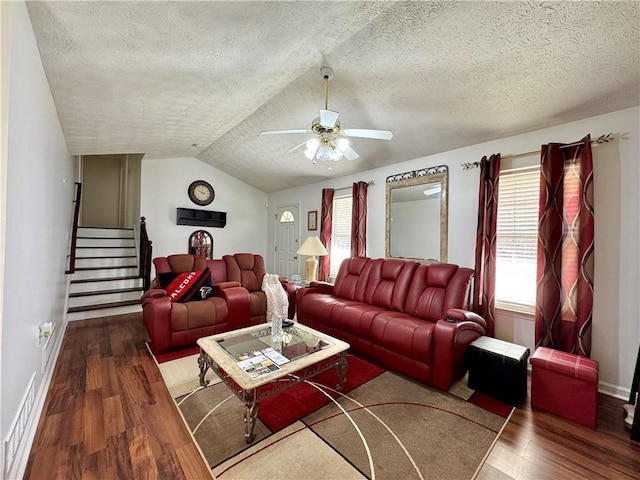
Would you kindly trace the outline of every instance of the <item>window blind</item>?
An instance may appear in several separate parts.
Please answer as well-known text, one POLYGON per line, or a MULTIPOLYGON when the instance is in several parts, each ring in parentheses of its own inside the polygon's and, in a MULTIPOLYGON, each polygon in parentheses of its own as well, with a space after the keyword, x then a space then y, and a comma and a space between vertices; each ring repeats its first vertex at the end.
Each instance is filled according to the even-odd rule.
POLYGON ((530 167, 501 171, 499 182, 496 248, 496 307, 534 314, 536 295, 536 282, 539 192, 540 171, 539 166, 530 167))
POLYGON ((343 260, 350 257, 351 241, 352 199, 351 193, 338 197, 334 197, 333 206, 332 232, 331 247, 330 272, 330 277, 333 282, 343 260))

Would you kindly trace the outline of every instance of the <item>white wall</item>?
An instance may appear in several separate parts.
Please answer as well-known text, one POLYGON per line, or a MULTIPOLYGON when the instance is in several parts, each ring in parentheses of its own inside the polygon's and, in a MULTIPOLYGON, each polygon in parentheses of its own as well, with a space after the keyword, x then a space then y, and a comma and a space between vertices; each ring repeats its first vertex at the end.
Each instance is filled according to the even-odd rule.
POLYGON ((31 376, 36 371, 37 389, 41 386, 43 375, 41 350, 38 345, 38 324, 51 321, 57 325, 55 338, 61 338, 66 285, 65 268, 67 241, 72 219, 72 199, 74 191, 74 160, 68 153, 25 5, 16 1, 12 6, 12 22, 8 102, 7 196, 4 207, 6 214, 6 235, 4 239, 4 288, 2 293, 3 309, 0 437, 5 439, 31 376))
MULTIPOLYGON (((500 153, 504 156, 538 150, 541 144, 552 142, 574 142, 589 133, 594 137, 611 132, 619 134, 615 142, 594 147, 595 219, 595 288, 592 357, 600 362, 601 390, 621 396, 628 395, 640 341, 640 258, 638 244, 640 240, 640 198, 638 186, 640 179, 639 107, 627 109, 562 125, 442 153, 319 183, 275 193, 269 196, 270 215, 277 205, 300 202, 302 218, 308 210, 320 210, 322 188, 338 188, 350 186, 353 182, 374 180, 375 184, 369 187, 368 216, 368 256, 384 257, 385 181, 387 176, 421 168, 439 165, 449 165, 449 243, 448 257, 450 262, 473 268, 477 214, 479 169, 463 170, 460 163, 478 161, 485 155, 500 153)), ((529 346, 533 345, 533 322, 525 316, 501 315, 497 331, 502 338, 529 346)), ((273 226, 269 223, 267 268, 273 268, 273 226)))
POLYGON ((213 258, 221 258, 223 255, 244 252, 266 255, 266 213, 267 194, 195 158, 169 158, 162 159, 144 158, 142 162, 141 197, 141 216, 145 217, 149 236, 153 244, 153 257, 164 256, 176 253, 187 253, 189 237, 193 231, 203 229, 212 234, 214 240, 213 258), (223 228, 217 228, 176 225, 176 211, 177 207, 201 209, 227 212, 227 225, 223 228), (202 179, 210 183, 215 191, 215 198, 212 203, 204 207, 196 205, 190 201, 186 190, 192 181, 202 179))

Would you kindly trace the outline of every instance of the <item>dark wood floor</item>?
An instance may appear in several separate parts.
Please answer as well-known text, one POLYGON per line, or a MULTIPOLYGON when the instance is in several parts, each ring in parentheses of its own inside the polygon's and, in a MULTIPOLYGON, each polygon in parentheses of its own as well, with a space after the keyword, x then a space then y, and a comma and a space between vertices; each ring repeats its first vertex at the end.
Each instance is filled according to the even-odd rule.
MULTIPOLYGON (((26 470, 25 479, 71 479, 82 478, 111 479, 205 479, 211 476, 180 416, 145 345, 146 334, 139 314, 69 323, 26 470)), ((478 475, 478 479, 640 479, 640 444, 631 441, 623 426, 622 401, 600 395, 597 430, 588 429, 543 412, 532 411, 528 404, 516 410, 478 475)))

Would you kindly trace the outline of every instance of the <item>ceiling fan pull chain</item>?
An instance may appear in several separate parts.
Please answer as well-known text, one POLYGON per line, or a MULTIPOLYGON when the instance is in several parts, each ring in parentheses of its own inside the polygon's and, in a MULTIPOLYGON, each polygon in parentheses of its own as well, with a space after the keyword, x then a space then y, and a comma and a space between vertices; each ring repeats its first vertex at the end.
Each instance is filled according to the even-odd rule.
POLYGON ((325 82, 325 110, 328 110, 328 100, 329 80, 329 76, 325 74, 324 76, 325 82))

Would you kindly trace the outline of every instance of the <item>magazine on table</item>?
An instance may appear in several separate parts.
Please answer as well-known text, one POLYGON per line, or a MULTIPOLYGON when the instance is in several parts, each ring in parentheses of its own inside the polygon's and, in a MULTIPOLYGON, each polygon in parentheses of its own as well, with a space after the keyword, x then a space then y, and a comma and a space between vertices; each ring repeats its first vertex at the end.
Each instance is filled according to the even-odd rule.
POLYGON ((252 378, 259 378, 279 370, 281 365, 289 362, 289 360, 271 347, 259 351, 247 352, 238 356, 241 360, 236 364, 245 371, 252 378))

